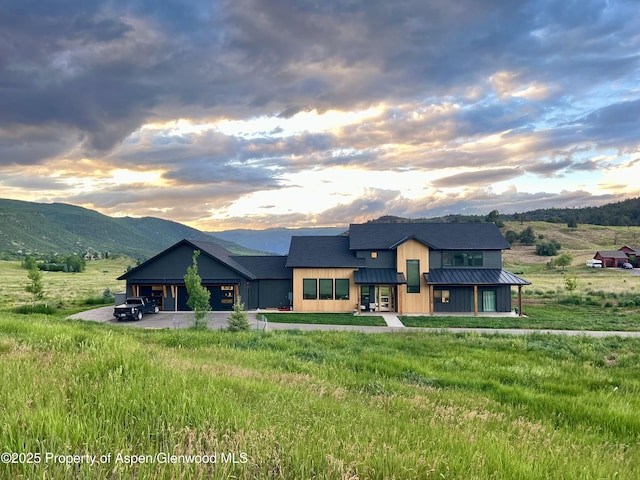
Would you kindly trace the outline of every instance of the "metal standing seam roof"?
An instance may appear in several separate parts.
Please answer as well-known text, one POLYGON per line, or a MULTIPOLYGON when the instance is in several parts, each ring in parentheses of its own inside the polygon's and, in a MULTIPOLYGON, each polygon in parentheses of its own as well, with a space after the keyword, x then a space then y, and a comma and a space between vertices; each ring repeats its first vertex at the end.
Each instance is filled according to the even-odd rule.
POLYGON ((448 268, 444 269, 434 269, 429 272, 424 274, 425 279, 429 284, 438 285, 530 285, 530 282, 508 271, 500 269, 461 269, 448 268))
POLYGON ((395 269, 373 268, 368 268, 355 271, 354 275, 355 279, 355 284, 406 284, 407 282, 404 274, 395 271, 395 269))

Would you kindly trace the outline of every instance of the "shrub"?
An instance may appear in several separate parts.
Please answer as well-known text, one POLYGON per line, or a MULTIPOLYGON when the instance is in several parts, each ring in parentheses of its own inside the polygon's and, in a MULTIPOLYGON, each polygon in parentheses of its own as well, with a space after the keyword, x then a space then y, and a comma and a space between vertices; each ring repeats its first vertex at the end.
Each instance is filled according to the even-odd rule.
POLYGON ((237 298, 233 306, 233 311, 230 315, 227 320, 228 326, 228 330, 233 332, 244 331, 248 331, 250 328, 250 326, 247 313, 244 309, 244 304, 240 302, 240 297, 237 298))
POLYGON ((34 305, 22 305, 15 308, 13 312, 20 314, 45 314, 49 315, 55 313, 56 309, 52 306, 48 304, 36 304, 34 305))

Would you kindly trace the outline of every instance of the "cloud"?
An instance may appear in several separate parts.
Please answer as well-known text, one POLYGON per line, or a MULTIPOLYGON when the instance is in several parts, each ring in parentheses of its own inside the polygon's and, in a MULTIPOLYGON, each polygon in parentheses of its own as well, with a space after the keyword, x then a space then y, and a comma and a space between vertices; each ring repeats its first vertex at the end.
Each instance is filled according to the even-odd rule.
MULTIPOLYGON (((165 212, 197 220, 254 192, 273 192, 295 184, 291 179, 341 169, 388 172, 411 171, 424 178, 430 196, 417 203, 383 182, 369 185, 354 183, 352 192, 368 192, 348 205, 329 204, 324 217, 291 214, 295 221, 325 222, 343 215, 361 216, 363 207, 373 211, 423 212, 484 207, 483 194, 492 198, 490 185, 529 176, 547 180, 578 176, 602 194, 582 198, 597 203, 615 188, 595 178, 598 172, 630 161, 639 148, 640 96, 638 89, 640 9, 625 0, 566 2, 463 0, 451 4, 436 0, 353 0, 348 2, 235 0, 147 1, 128 2, 63 0, 58 2, 9 2, 0 12, 0 173, 27 197, 37 183, 16 182, 15 171, 38 172, 34 179, 56 174, 45 196, 68 202, 83 202, 112 213, 165 212), (112 177, 120 170, 134 173, 156 171, 158 184, 117 185, 112 177), (440 190, 451 188, 465 189, 451 197, 440 190), (236 121, 234 132, 222 128, 236 121)), ((547 198, 570 202, 570 194, 530 192, 518 194, 540 204, 547 198)))

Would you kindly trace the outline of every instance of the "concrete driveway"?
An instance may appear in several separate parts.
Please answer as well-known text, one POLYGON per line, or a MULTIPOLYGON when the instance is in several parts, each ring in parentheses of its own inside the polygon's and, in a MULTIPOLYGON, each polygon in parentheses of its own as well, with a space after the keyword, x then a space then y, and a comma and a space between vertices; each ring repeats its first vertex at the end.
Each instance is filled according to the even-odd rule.
MULTIPOLYGON (((375 333, 419 330, 437 332, 444 331, 456 333, 499 334, 524 335, 537 333, 576 336, 605 337, 609 336, 630 337, 640 337, 640 332, 594 331, 572 330, 501 329, 481 328, 408 328, 403 326, 395 314, 374 314, 384 318, 387 323, 387 327, 337 325, 298 324, 268 322, 268 323, 258 320, 259 312, 249 310, 248 314, 250 325, 255 329, 266 329, 273 330, 294 329, 307 331, 316 330, 323 330, 356 331, 370 333, 375 333)), ((117 321, 113 316, 113 306, 106 306, 78 313, 68 317, 74 319, 92 321, 117 325, 156 329, 179 328, 187 328, 193 326, 194 320, 192 312, 163 312, 145 315, 141 321, 117 321)), ((209 329, 223 329, 227 327, 227 318, 231 312, 212 312, 208 314, 209 329)))

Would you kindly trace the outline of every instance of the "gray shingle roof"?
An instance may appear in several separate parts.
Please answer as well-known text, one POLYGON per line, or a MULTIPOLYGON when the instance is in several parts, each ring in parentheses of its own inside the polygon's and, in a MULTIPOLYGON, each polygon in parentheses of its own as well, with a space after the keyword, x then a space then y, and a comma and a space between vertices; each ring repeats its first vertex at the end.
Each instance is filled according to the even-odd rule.
POLYGON ((272 280, 279 279, 292 279, 292 270, 287 268, 286 269, 287 256, 238 256, 240 255, 231 257, 237 262, 253 273, 257 279, 268 279, 272 280))
POLYGON ((612 258, 617 259, 624 260, 628 258, 627 254, 623 251, 617 250, 602 250, 597 252, 596 251, 596 255, 600 254, 599 255, 604 258, 612 258))
POLYGON ((438 285, 530 285, 530 282, 508 271, 499 269, 481 269, 459 268, 447 268, 445 269, 434 269, 429 272, 424 274, 425 278, 429 284, 438 285))
POLYGON ((320 268, 324 267, 341 268, 352 268, 365 267, 365 260, 356 258, 355 254, 349 250, 349 238, 345 236, 292 236, 286 267, 311 267, 320 268))
POLYGON ((366 224, 351 224, 349 229, 350 249, 355 250, 375 250, 392 249, 412 238, 436 250, 458 250, 463 249, 486 250, 498 250, 509 249, 509 245, 504 238, 494 223, 368 223, 366 224))

